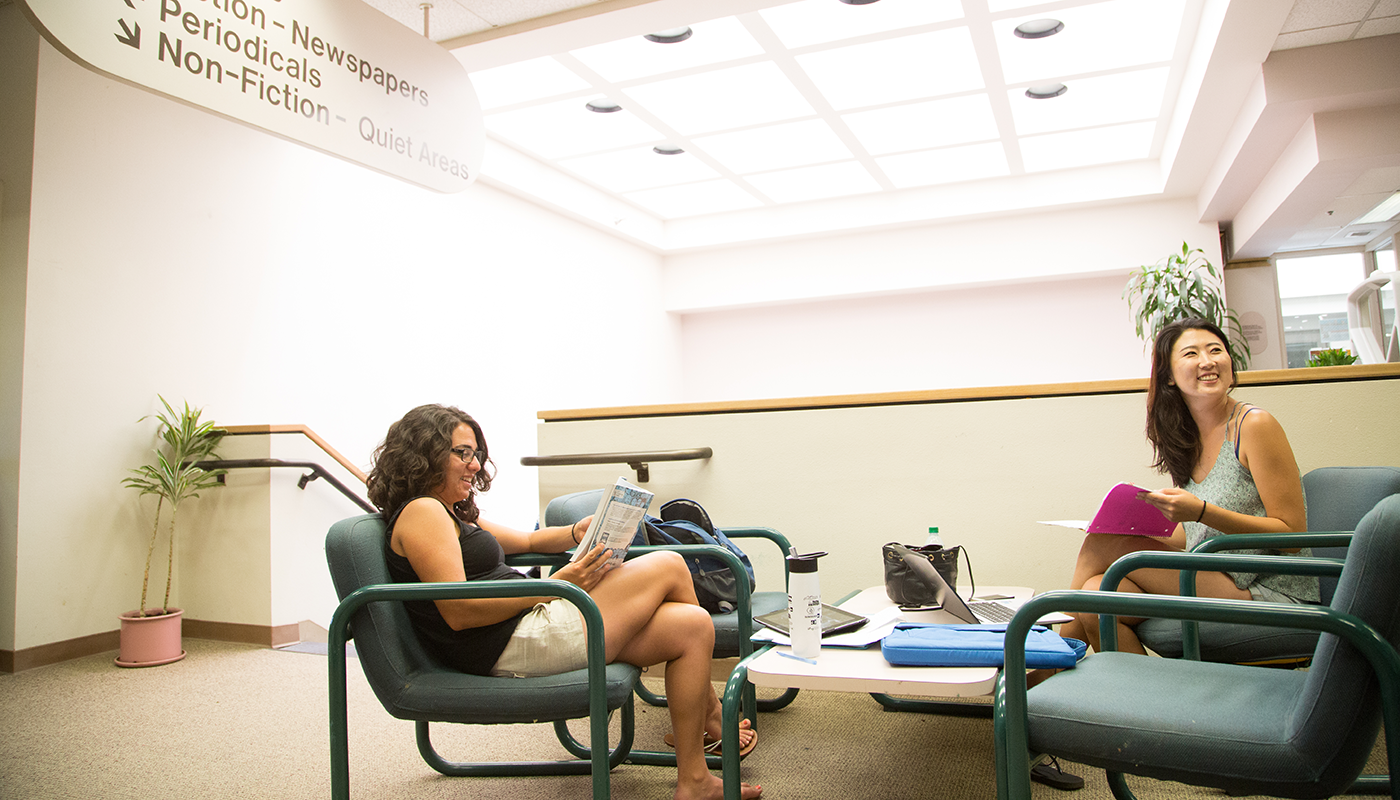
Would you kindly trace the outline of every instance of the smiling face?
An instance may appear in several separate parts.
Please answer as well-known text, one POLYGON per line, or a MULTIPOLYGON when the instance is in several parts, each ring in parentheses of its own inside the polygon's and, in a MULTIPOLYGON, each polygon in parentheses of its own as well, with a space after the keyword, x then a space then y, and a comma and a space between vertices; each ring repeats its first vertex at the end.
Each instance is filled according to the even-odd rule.
POLYGON ((1223 341, 1212 332, 1201 329, 1191 328, 1182 332, 1172 347, 1170 384, 1177 387, 1185 397, 1225 394, 1233 386, 1234 378, 1231 357, 1223 341))
MULTIPOLYGON (((475 479, 482 466, 474 456, 464 463, 458 453, 449 451, 444 457, 443 478, 442 483, 432 491, 433 495, 450 506, 467 499, 471 496, 475 479)), ((456 426, 452 438, 452 450, 474 452, 478 447, 477 439, 471 427, 464 423, 456 426)))

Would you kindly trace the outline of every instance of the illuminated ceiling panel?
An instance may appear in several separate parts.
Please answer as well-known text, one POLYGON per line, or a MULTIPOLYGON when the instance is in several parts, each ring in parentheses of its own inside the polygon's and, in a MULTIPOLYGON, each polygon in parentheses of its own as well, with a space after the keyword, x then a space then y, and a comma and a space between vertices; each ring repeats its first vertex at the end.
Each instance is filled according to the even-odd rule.
POLYGON ((978 180, 1076 169, 1106 165, 1131 165, 1159 157, 1175 107, 1203 0, 886 0, 855 6, 833 0, 802 0, 693 24, 691 36, 669 45, 634 36, 471 73, 483 100, 488 134, 511 148, 661 220, 791 205, 816 200, 832 203, 978 180), (1064 23, 1062 31, 1041 39, 1016 36, 1017 25, 1049 17, 1064 23), (1026 89, 1058 82, 1068 88, 1056 98, 1030 99, 1026 89), (611 114, 588 111, 588 102, 614 102, 622 109, 611 114), (682 155, 658 155, 657 147, 683 150, 682 155))

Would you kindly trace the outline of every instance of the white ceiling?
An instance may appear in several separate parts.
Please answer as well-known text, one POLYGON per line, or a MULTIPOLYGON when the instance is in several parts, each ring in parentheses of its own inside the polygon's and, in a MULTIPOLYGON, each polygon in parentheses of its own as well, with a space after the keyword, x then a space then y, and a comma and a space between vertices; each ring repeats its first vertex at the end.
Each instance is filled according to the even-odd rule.
MULTIPOLYGON (((1229 4, 1211 0, 887 0, 856 6, 832 0, 651 0, 435 0, 428 12, 428 35, 454 52, 472 74, 491 143, 484 176, 662 251, 1097 202, 1205 192, 1230 125, 1192 113, 1200 98, 1241 98, 1268 53, 1400 32, 1400 0, 1297 0, 1289 9, 1275 0, 1229 4), (1047 17, 1065 22, 1061 33, 1033 41, 1012 35, 1017 23, 1047 17), (649 42, 639 34, 686 23, 695 33, 676 45, 649 42), (1061 82, 1069 89, 1052 99, 1029 99, 1026 89, 1061 82), (591 113, 585 104, 607 100, 623 106, 616 114, 591 113), (1212 31, 1223 39, 1235 24, 1246 31, 1215 47, 1212 31), (658 155, 652 147, 682 148, 681 155, 658 155)), ((1279 248, 1348 245, 1344 224, 1370 208, 1371 195, 1400 189, 1400 164, 1379 164, 1309 200, 1316 209, 1279 248)), ((1205 216, 1228 222, 1248 201, 1247 170, 1236 166, 1201 203, 1205 216)), ((423 4, 412 0, 366 0, 404 25, 423 31, 423 4)), ((1278 153, 1267 153, 1255 172, 1266 171, 1278 153)), ((1280 238, 1271 228, 1255 245, 1280 238)))

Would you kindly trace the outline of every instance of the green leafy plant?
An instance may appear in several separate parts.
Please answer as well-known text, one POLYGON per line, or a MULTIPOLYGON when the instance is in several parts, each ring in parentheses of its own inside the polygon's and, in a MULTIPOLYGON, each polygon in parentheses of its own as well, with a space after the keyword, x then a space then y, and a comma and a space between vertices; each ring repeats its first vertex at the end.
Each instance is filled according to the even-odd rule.
POLYGON ((197 462, 216 458, 215 451, 225 431, 218 429, 212 421, 200 421, 201 409, 191 407, 186 400, 182 412, 177 412, 163 397, 157 395, 166 411, 143 417, 138 422, 153 416, 159 421, 158 436, 160 442, 155 449, 155 462, 129 471, 133 474, 123 480, 123 485, 138 490, 141 496, 154 493, 158 500, 153 530, 149 541, 138 616, 146 616, 146 600, 153 554, 159 530, 162 507, 168 503, 171 508, 168 530, 170 538, 165 596, 159 614, 168 613, 173 570, 175 524, 179 506, 184 500, 199 496, 199 492, 216 486, 225 469, 207 470, 196 465, 197 462))
POLYGON ((1359 358, 1344 349, 1334 348, 1319 351, 1305 363, 1305 367, 1313 367, 1347 365, 1354 364, 1359 358))
POLYGON ((1251 355, 1250 348, 1237 315, 1225 305, 1222 273, 1205 258, 1203 250, 1190 248, 1184 241, 1180 253, 1173 253, 1152 265, 1145 265, 1132 272, 1122 296, 1127 299, 1138 337, 1150 345, 1164 326, 1181 319, 1199 317, 1213 322, 1229 337, 1237 371, 1248 369, 1251 355))

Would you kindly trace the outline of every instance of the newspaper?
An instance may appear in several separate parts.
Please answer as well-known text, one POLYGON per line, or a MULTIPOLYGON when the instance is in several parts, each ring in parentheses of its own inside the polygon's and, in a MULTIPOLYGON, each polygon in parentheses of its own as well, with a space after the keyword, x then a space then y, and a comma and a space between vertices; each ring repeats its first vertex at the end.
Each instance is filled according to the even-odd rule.
POLYGON ((604 492, 586 534, 576 548, 572 560, 578 560, 600 544, 612 551, 609 562, 613 567, 621 564, 654 494, 632 484, 620 476, 614 485, 604 492))

